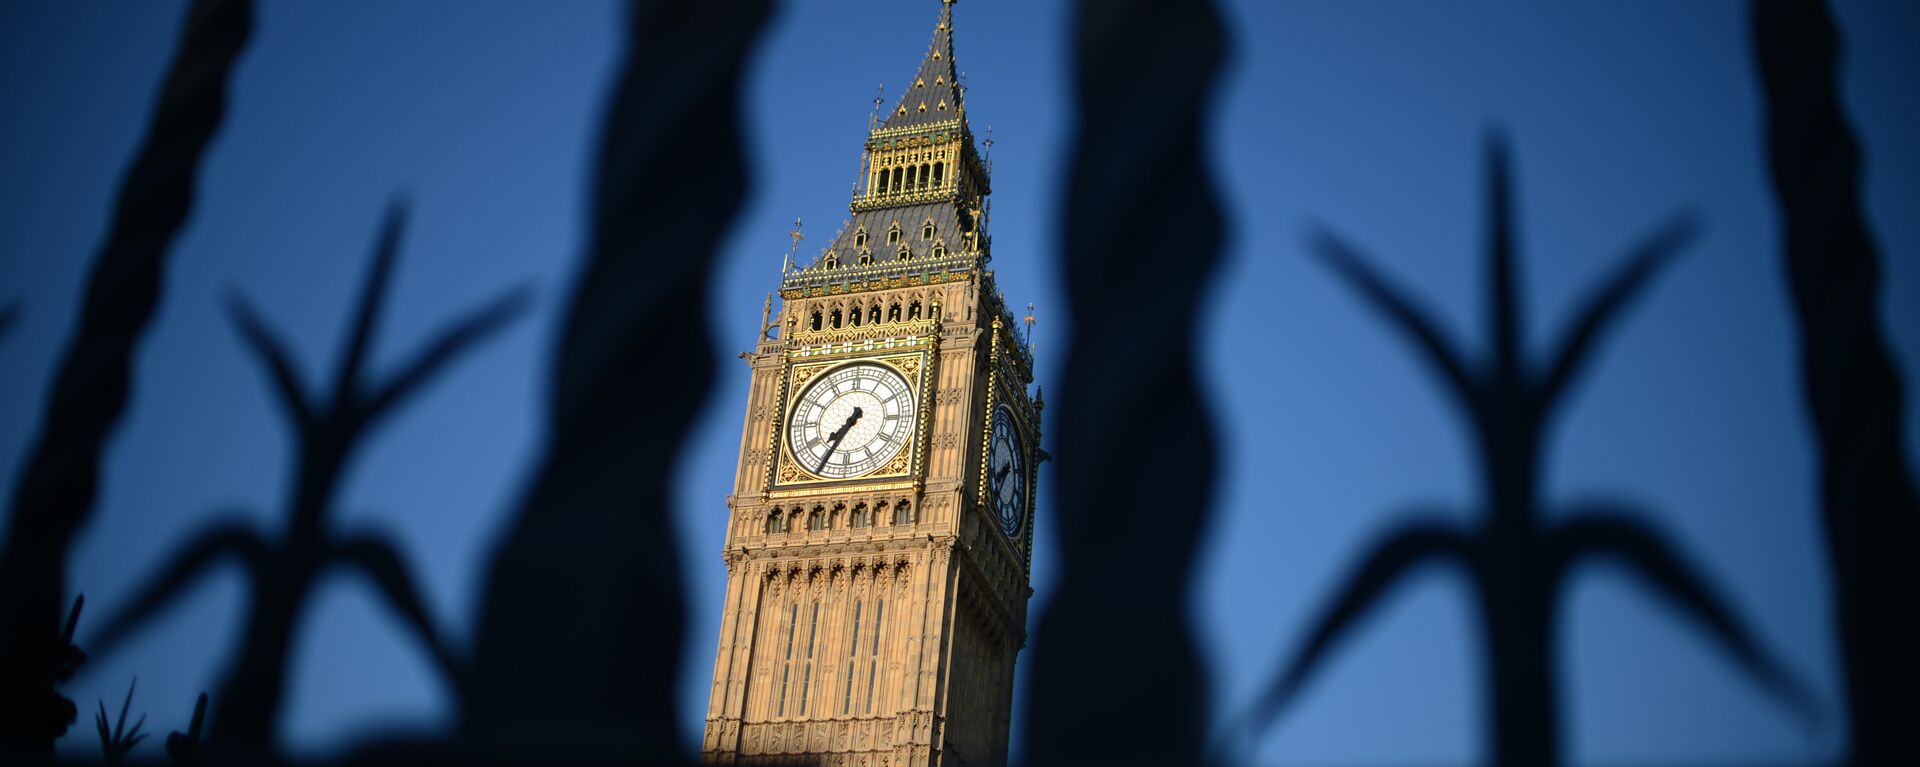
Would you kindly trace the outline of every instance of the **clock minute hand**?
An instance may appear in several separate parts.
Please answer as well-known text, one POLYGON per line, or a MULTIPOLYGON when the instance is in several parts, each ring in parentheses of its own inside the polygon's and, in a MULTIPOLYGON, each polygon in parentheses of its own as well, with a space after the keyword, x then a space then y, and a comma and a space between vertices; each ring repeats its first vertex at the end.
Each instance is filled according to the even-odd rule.
POLYGON ((855 406, 852 413, 839 429, 829 435, 827 451, 823 455, 814 471, 815 475, 823 473, 826 464, 850 430, 863 415, 861 408, 855 406))

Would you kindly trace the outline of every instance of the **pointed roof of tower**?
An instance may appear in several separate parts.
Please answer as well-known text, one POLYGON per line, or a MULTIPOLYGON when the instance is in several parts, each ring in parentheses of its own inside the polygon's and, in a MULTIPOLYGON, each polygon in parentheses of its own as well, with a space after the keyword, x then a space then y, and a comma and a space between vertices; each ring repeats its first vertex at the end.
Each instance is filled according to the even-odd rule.
POLYGON ((915 76, 892 111, 886 117, 881 126, 883 130, 912 127, 950 121, 964 114, 962 102, 963 94, 958 82, 953 50, 952 10, 955 0, 942 0, 940 17, 928 50, 915 76))
POLYGON ((848 219, 812 262, 783 270, 783 290, 846 289, 850 286, 883 284, 891 280, 941 280, 979 268, 989 257, 991 238, 986 235, 984 198, 991 190, 967 125, 953 53, 952 0, 944 0, 932 41, 914 79, 891 113, 868 133, 862 170, 865 176, 878 154, 897 160, 903 155, 933 149, 938 157, 915 157, 912 163, 891 165, 892 185, 873 186, 884 173, 856 185, 848 219), (925 176, 903 177, 907 165, 917 165, 925 176))

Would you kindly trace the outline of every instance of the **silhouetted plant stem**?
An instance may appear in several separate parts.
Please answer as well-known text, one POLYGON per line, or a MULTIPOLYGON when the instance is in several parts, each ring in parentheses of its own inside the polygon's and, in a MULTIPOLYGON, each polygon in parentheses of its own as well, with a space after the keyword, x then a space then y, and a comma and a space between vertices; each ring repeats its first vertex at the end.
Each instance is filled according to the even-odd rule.
POLYGON ((4 552, 0 552, 0 762, 35 763, 52 759, 52 741, 67 729, 50 711, 65 701, 53 692, 52 638, 57 630, 68 548, 91 514, 102 453, 128 402, 136 350, 158 303, 166 258, 174 237, 189 213, 198 168, 224 114, 229 78, 251 28, 251 3, 246 0, 197 0, 189 12, 181 44, 169 69, 142 144, 120 188, 113 220, 88 279, 78 326, 60 360, 38 434, 29 447, 13 493, 4 552))
POLYGON ((114 646, 184 591, 185 587, 223 558, 234 558, 247 568, 253 588, 240 649, 220 688, 221 706, 212 719, 211 746, 244 759, 271 754, 274 728, 282 704, 288 654, 302 608, 313 586, 329 567, 344 567, 367 576, 383 599, 431 654, 442 676, 457 691, 464 685, 464 664, 444 641, 413 585, 399 552, 382 537, 366 533, 340 535, 327 526, 342 473, 374 427, 466 350, 505 327, 529 305, 529 290, 514 290, 447 325, 418 353, 382 382, 368 383, 364 369, 396 262, 404 215, 397 205, 389 213, 349 331, 349 340, 329 390, 319 398, 309 394, 285 347, 237 295, 230 306, 241 337, 266 368, 280 406, 297 435, 295 478, 285 533, 273 541, 243 523, 226 519, 203 528, 103 630, 99 652, 114 646))
POLYGON ((207 694, 202 692, 197 698, 187 731, 171 731, 165 741, 165 751, 170 761, 175 764, 190 764, 200 760, 202 747, 200 739, 208 702, 207 694))
POLYGON ((1314 623, 1305 641, 1243 719, 1230 728, 1224 748, 1241 750, 1292 701, 1326 652, 1370 609, 1413 571, 1428 564, 1449 563, 1465 569, 1478 604, 1490 677, 1487 721, 1491 762, 1514 767, 1551 767, 1561 760, 1556 618, 1561 591, 1575 567, 1590 559, 1614 559, 1703 629, 1762 690, 1809 719, 1816 717, 1810 696, 1776 659, 1766 653, 1674 546, 1645 524, 1646 513, 1614 503, 1578 503, 1564 515, 1542 515, 1538 471, 1555 412, 1608 328, 1659 268, 1693 236, 1692 218, 1681 216, 1641 242, 1618 272, 1589 296, 1543 366, 1530 363, 1522 347, 1523 311, 1518 286, 1509 175, 1504 142, 1496 137, 1489 142, 1487 176, 1489 204, 1488 322, 1493 351, 1485 363, 1472 363, 1443 338, 1435 322, 1375 272, 1350 246, 1322 231, 1313 248, 1382 315, 1407 336, 1470 422, 1479 455, 1484 511, 1479 524, 1467 525, 1421 518, 1399 525, 1377 544, 1314 623))
POLYGON ((626 56, 602 136, 590 251, 566 310, 547 408, 549 435, 534 484, 511 521, 492 562, 476 634, 474 686, 463 702, 462 736, 494 759, 551 761, 561 755, 661 763, 682 758, 673 706, 684 614, 670 494, 672 473, 688 427, 707 391, 714 356, 702 307, 720 239, 743 199, 746 185, 739 110, 741 73, 769 11, 768 1, 637 0, 629 5, 626 56))
POLYGON ((1879 255, 1860 200, 1860 152, 1842 109, 1837 76, 1839 41, 1833 19, 1821 0, 1757 0, 1752 5, 1752 36, 1766 100, 1770 168, 1782 216, 1783 258, 1799 322, 1803 383, 1820 450, 1821 498, 1848 695, 1852 759, 1859 764, 1920 764, 1920 608, 1920 504, 1902 437, 1906 422, 1903 390, 1882 329, 1879 255))
POLYGON ((1073 328, 1058 408, 1055 499, 1061 568, 1057 592, 1042 611, 1036 630, 1025 761, 1030 764, 1193 764, 1203 755, 1207 715, 1205 682, 1187 620, 1186 593, 1200 535, 1210 517, 1215 450, 1210 419, 1196 383, 1193 348, 1199 295, 1221 255, 1223 216, 1209 176, 1202 127, 1225 58, 1226 32, 1212 0, 1084 0, 1076 5, 1076 103, 1079 113, 1067 196, 1063 270, 1073 328), (1164 450, 1144 450, 1125 434, 1144 428, 1164 450), (1124 310, 1113 305, 1113 295, 1138 296, 1150 310, 1124 310))
POLYGON ((111 765, 123 763, 128 753, 148 736, 141 731, 145 718, 144 713, 131 729, 126 728, 126 720, 137 683, 137 676, 130 685, 118 718, 110 729, 103 700, 99 702, 96 717, 97 730, 101 745, 103 763, 111 765))

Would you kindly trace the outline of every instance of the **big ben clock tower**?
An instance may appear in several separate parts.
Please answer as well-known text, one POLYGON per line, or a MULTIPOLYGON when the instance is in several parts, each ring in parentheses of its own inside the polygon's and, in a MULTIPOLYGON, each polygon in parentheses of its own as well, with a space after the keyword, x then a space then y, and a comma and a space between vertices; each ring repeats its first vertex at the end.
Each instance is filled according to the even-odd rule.
POLYGON ((953 54, 952 0, 944 0, 931 45, 902 98, 869 132, 849 221, 812 263, 782 269, 780 315, 750 355, 751 381, 724 552, 728 582, 703 744, 703 761, 716 764, 985 765, 1006 763, 1015 659, 1024 644, 1041 403, 1029 394, 1033 361, 989 269, 991 246, 985 214, 990 185, 968 124, 953 54))

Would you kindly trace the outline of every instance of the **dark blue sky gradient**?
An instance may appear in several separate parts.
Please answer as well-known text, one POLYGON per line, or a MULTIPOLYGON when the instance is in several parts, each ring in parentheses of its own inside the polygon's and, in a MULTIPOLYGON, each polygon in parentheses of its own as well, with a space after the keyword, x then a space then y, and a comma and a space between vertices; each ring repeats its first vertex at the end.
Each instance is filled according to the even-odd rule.
MULTIPOLYGON (((1837 753, 1844 733, 1810 448, 1742 3, 1290 3, 1229 2, 1237 49, 1214 116, 1214 167, 1230 206, 1229 258, 1208 304, 1199 349, 1227 457, 1193 617, 1210 652, 1218 711, 1241 708, 1375 535, 1417 506, 1465 516, 1477 498, 1464 430, 1404 345, 1302 251, 1303 234, 1319 221, 1346 235, 1440 315, 1459 344, 1480 347, 1481 140, 1497 124, 1513 139, 1530 343, 1547 344, 1572 304, 1654 225, 1680 209, 1699 213, 1705 233, 1631 312, 1578 389, 1549 446, 1547 501, 1623 497, 1688 552, 1763 641, 1815 687, 1827 721, 1808 728, 1765 701, 1700 635, 1619 568, 1591 567, 1573 579, 1560 617, 1567 743, 1577 763, 1807 761, 1837 753)), ((329 370, 382 207, 404 195, 413 211, 376 364, 400 359, 440 320, 522 280, 539 289, 535 314, 468 359, 385 427, 349 474, 336 525, 394 535, 438 616, 464 638, 494 535, 526 482, 554 325, 581 250, 589 175, 618 40, 614 3, 266 3, 141 357, 132 408, 108 455, 101 504, 74 557, 71 582, 91 600, 82 639, 194 528, 219 513, 243 514, 277 530, 288 471, 289 436, 220 308, 229 292, 243 292, 291 342, 310 381, 329 370)), ((798 215, 813 254, 843 219, 876 84, 897 95, 927 45, 936 3, 786 2, 753 65, 746 95, 754 190, 725 248, 709 306, 721 375, 682 461, 677 513, 692 592, 682 697, 689 739, 703 718, 724 574, 718 555, 746 392, 741 362, 798 215)), ((148 114, 185 5, 179 2, 0 3, 0 301, 23 299, 27 314, 0 346, 0 481, 10 491, 121 173, 148 114)), ((1477 609, 1456 573, 1433 570, 1383 604, 1261 744, 1262 762, 1469 763, 1482 755, 1477 609)), ((1066 333, 1053 253, 1071 110, 1064 4, 968 0, 956 9, 957 51, 976 132, 993 126, 995 268, 1012 304, 1038 303, 1042 383, 1056 381, 1066 333)), ((283 738, 298 754, 327 755, 375 733, 448 726, 451 704, 425 659, 361 581, 340 577, 319 589, 302 625, 283 738)), ((1884 314, 1912 395, 1920 351, 1920 123, 1911 74, 1920 70, 1920 11, 1905 3, 1842 3, 1847 105, 1866 148, 1866 197, 1887 264, 1884 314)), ((236 641, 245 582, 228 569, 205 581, 125 652, 90 663, 67 692, 85 707, 119 698, 134 673, 150 730, 177 729, 236 641)), ((1042 502, 1035 580, 1043 606, 1051 581, 1053 528, 1042 502)), ((1113 312, 1154 312, 1153 295, 1110 297, 1113 312)), ((85 721, 62 747, 95 753, 85 721)), ((1908 444, 1920 452, 1920 415, 1908 408, 1908 444)))

